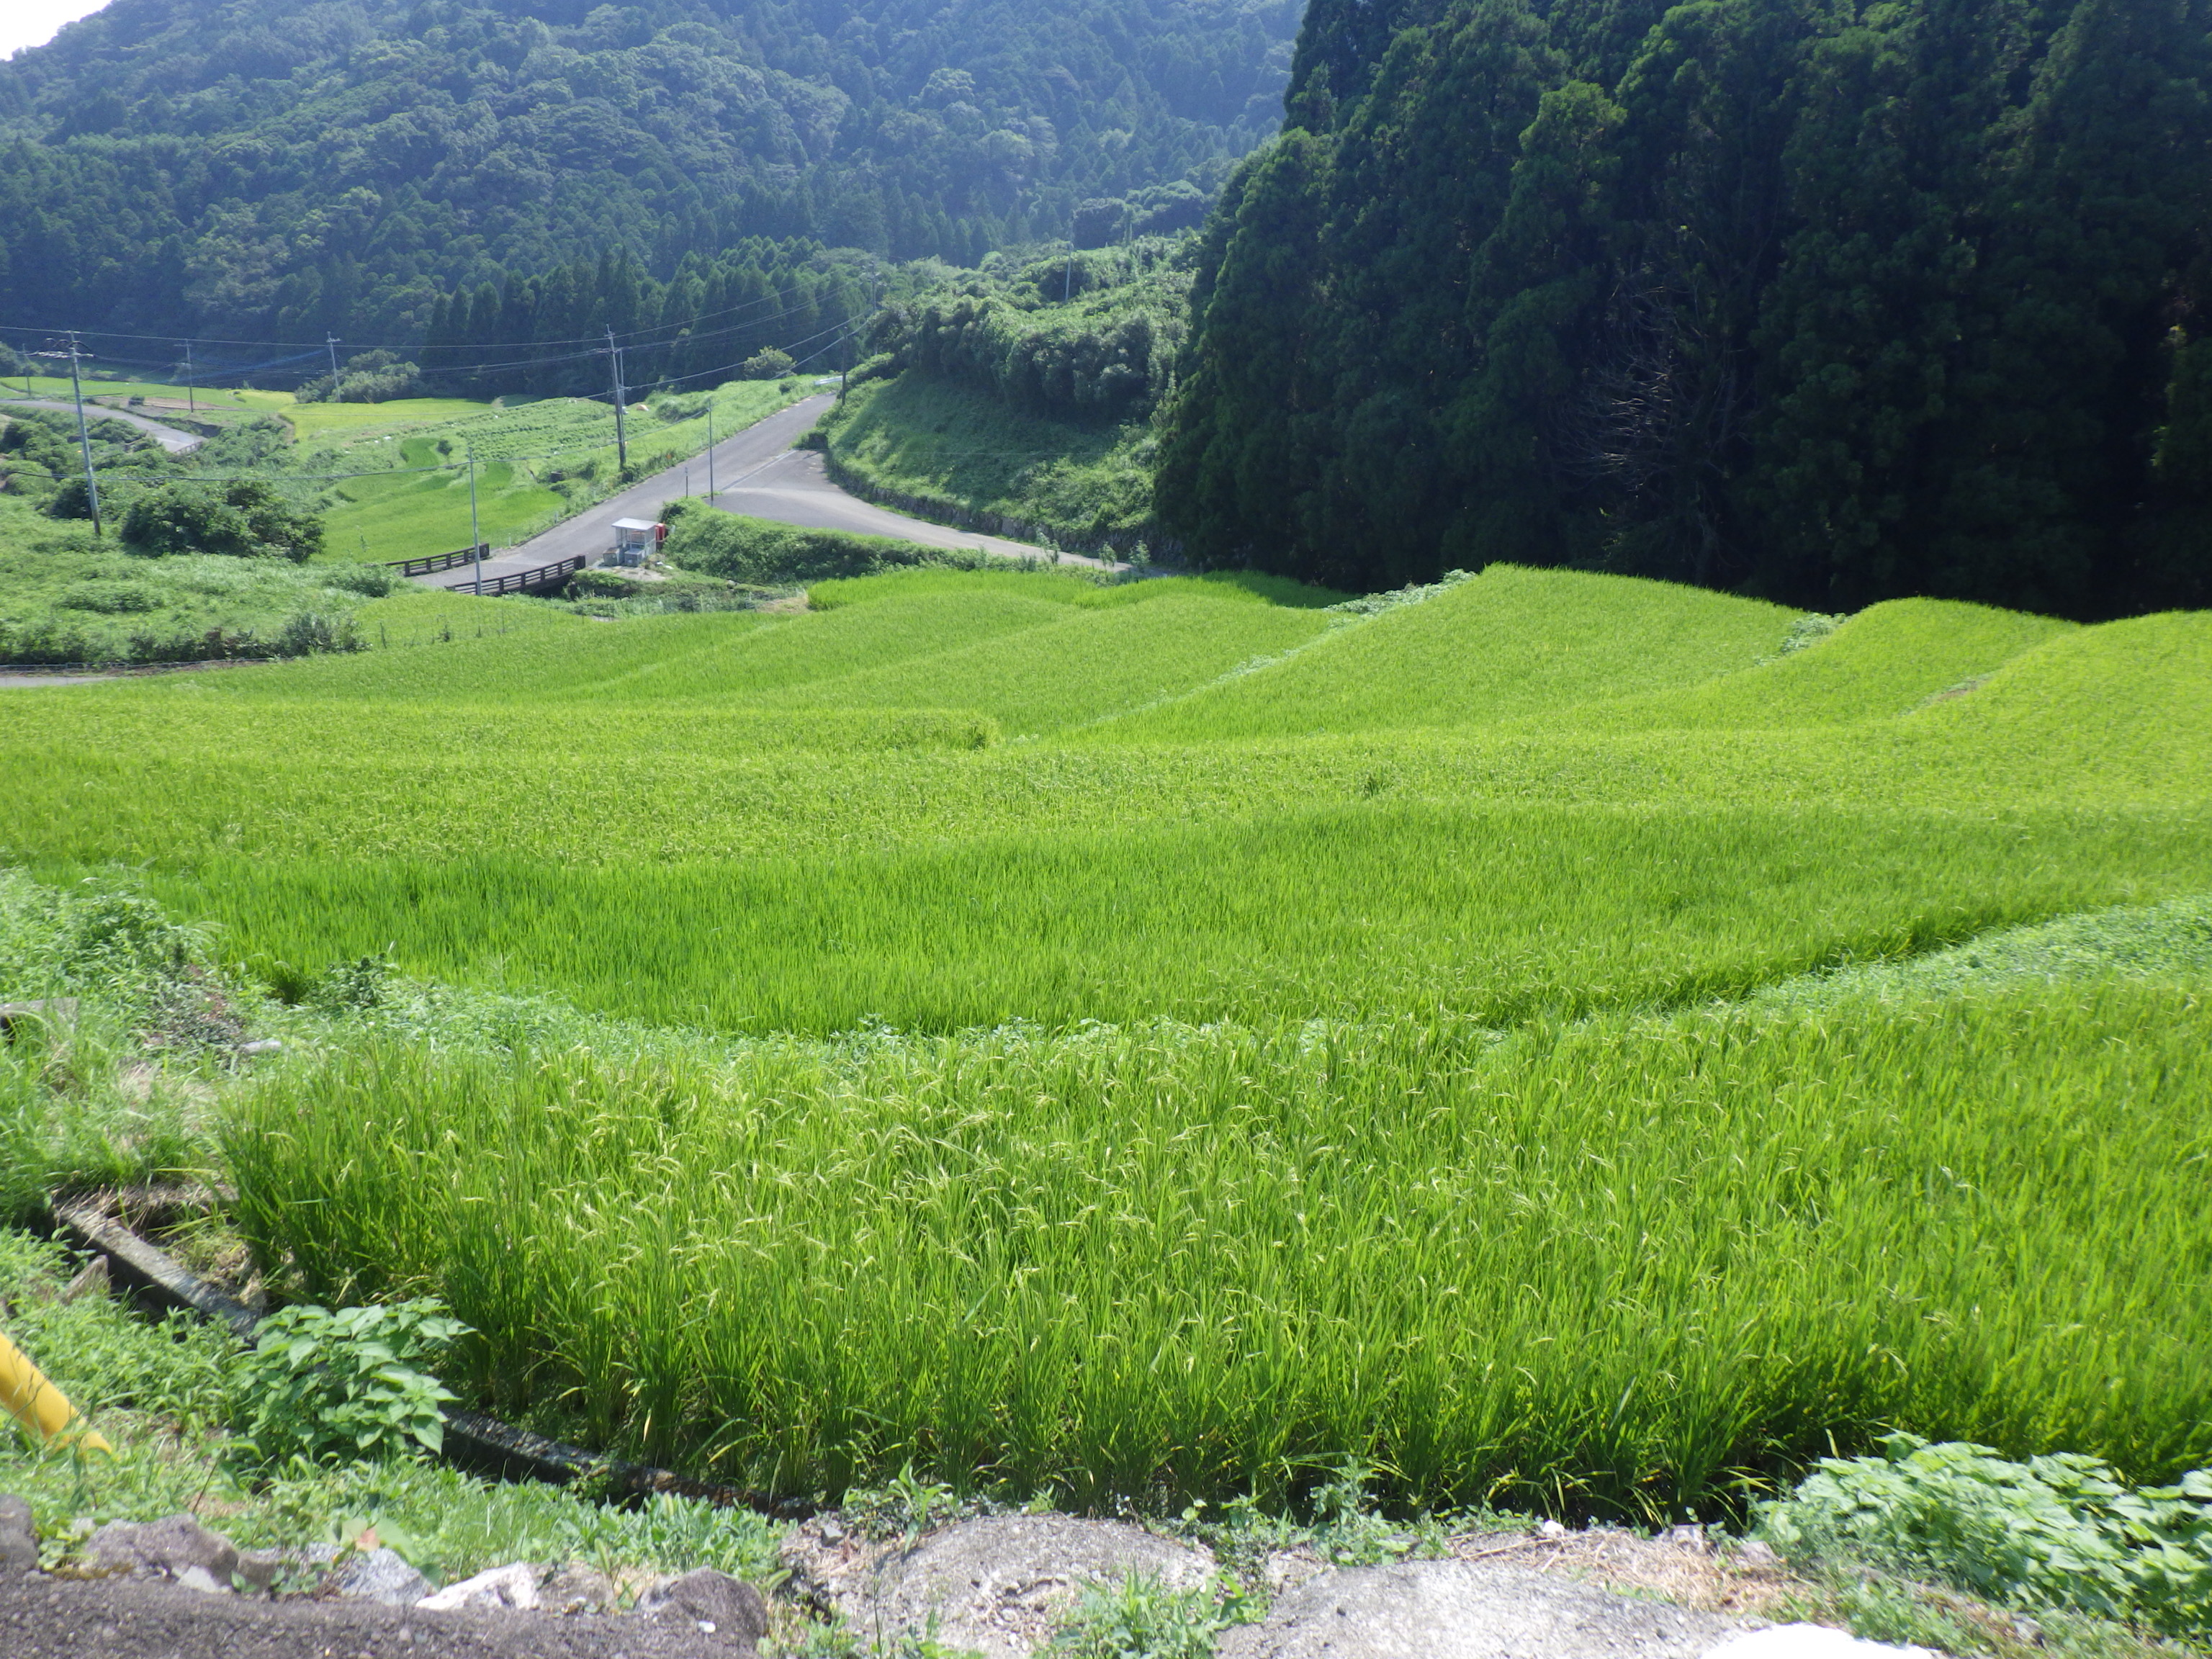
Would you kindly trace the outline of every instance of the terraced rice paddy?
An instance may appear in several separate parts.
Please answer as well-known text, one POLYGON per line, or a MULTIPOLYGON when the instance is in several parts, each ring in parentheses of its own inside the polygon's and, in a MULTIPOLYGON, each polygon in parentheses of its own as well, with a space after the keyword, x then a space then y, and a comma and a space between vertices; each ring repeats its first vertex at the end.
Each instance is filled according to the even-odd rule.
POLYGON ((2104 1455, 2144 1479, 2212 1461, 2212 1240, 2199 1200, 2211 1142, 2212 617, 2167 616, 2087 628, 1924 601, 1879 607, 1828 632, 1758 603, 1598 577, 1501 569, 1370 617, 1266 585, 1177 580, 1101 592, 1060 575, 925 573, 823 586, 817 611, 590 623, 455 598, 452 641, 156 684, 1 695, 0 808, 0 847, 51 877, 126 861, 178 912, 221 922, 225 954, 283 982, 387 946, 401 971, 462 985, 550 994, 610 1017, 697 1030, 680 1060, 522 1050, 489 1058, 392 1032, 271 1072, 224 1137, 248 1230, 318 1293, 438 1291, 483 1334, 469 1359, 480 1395, 620 1445, 809 1492, 903 1465, 1083 1498, 1273 1491, 1357 1454, 1408 1500, 1492 1496, 1641 1516, 1717 1503, 1885 1428, 2104 1455), (479 641, 465 618, 528 616, 479 641))

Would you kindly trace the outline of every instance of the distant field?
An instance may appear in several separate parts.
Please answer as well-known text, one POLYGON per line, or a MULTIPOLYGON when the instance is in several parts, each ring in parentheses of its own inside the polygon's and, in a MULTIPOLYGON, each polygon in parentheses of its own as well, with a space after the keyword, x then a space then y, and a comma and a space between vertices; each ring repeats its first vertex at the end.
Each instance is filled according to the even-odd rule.
POLYGON ((2146 1479, 2212 1461, 2212 1246, 2190 1183, 2212 1135, 2204 991, 2212 929, 2212 615, 2173 613, 2091 627, 1918 600, 1832 623, 1694 589, 1504 567, 1395 606, 1218 575, 1102 587, 1066 573, 912 571, 821 586, 815 611, 591 622, 533 605, 410 592, 361 607, 386 650, 161 682, 3 694, 0 848, 56 879, 121 864, 274 984, 387 950, 400 971, 698 1033, 690 1060, 633 1067, 563 1053, 476 1062, 402 1033, 297 1062, 239 1106, 227 1145, 248 1233, 324 1294, 437 1291, 484 1334, 465 1379, 475 1395, 615 1445, 806 1492, 915 1467, 1076 1496, 1270 1491, 1355 1455, 1408 1501, 1495 1498, 1653 1519, 1719 1504, 1887 1428, 2106 1455, 2146 1479))
MULTIPOLYGON (((454 399, 402 400, 381 404, 300 404, 258 393, 296 427, 303 449, 327 453, 335 470, 390 465, 394 477, 346 479, 334 485, 338 504, 326 515, 326 550, 331 556, 390 562, 470 546, 470 507, 465 460, 471 448, 477 458, 477 522, 483 538, 497 549, 526 538, 615 483, 617 458, 613 413, 605 404, 585 399, 524 400, 497 405, 454 399)), ((630 453, 636 471, 657 470, 705 447, 707 393, 669 404, 683 418, 664 418, 641 407, 629 418, 630 453)), ((796 396, 769 383, 740 382, 718 388, 712 395, 718 441, 770 414, 796 396)))
MULTIPOLYGON (((228 389, 197 386, 188 389, 182 385, 145 380, 86 380, 82 385, 87 399, 137 397, 175 401, 181 405, 189 403, 210 410, 239 410, 256 408, 252 393, 242 394, 228 389)), ((0 399, 28 388, 28 395, 42 398, 70 398, 73 386, 68 375, 54 376, 13 377, 0 380, 0 399)), ((146 411, 158 418, 160 410, 146 411)))

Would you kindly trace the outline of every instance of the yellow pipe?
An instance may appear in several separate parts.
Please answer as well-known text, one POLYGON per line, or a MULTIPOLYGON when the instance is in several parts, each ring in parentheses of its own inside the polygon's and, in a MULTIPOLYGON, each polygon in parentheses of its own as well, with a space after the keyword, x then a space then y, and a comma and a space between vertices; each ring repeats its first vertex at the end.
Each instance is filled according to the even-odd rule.
POLYGON ((81 1419, 72 1404, 4 1334, 0 1334, 0 1405, 37 1439, 48 1443, 73 1443, 83 1449, 112 1453, 112 1446, 95 1432, 71 1431, 81 1419))

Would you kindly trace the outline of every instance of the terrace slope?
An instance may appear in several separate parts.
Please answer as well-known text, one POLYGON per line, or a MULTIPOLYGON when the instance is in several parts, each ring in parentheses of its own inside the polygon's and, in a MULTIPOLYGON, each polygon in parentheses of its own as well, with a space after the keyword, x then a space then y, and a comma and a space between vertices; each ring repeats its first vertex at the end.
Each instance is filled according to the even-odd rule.
POLYGON ((1667 692, 1593 702, 1555 717, 1577 726, 1612 730, 1823 726, 1906 714, 1931 698, 1966 688, 2045 641, 2075 630, 2075 623, 1951 601, 1907 599, 1883 602, 1844 621, 1832 636, 1749 669, 1667 692))
POLYGON ((1218 740, 1488 723, 1630 692, 1685 686, 1753 663, 1779 647, 1793 613, 1759 602, 1637 580, 1499 565, 1421 603, 1394 609, 1284 659, 1100 727, 1097 735, 1129 742, 1218 740))

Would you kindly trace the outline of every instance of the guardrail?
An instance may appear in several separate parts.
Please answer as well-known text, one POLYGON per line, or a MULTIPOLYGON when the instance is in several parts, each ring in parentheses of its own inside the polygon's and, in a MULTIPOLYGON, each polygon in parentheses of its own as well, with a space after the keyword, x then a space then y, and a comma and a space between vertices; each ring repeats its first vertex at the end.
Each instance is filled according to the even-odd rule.
POLYGON ((421 558, 386 562, 388 568, 396 568, 404 578, 439 573, 492 556, 489 545, 486 544, 473 548, 421 558))
POLYGON ((524 591, 534 587, 556 586, 586 568, 587 560, 579 555, 524 572, 508 574, 457 586, 448 591, 489 596, 495 596, 524 591))

